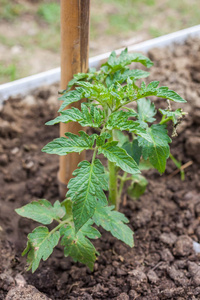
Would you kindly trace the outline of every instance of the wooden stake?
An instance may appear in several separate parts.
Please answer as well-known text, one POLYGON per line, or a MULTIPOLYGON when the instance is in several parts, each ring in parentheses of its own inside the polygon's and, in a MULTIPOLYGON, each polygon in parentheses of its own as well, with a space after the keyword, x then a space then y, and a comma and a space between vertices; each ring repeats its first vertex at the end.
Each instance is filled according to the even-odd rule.
MULTIPOLYGON (((89 42, 89 26, 90 4, 90 0, 61 0, 61 81, 60 88, 65 89, 68 83, 73 77, 73 75, 79 72, 87 72, 88 68, 89 42)), ((73 153, 60 157, 60 167, 58 175, 60 197, 64 199, 67 189, 66 187, 72 175, 72 173, 77 167, 78 163, 85 158, 85 153, 77 154, 79 153, 73 153)), ((76 123, 72 123, 66 124, 60 123, 60 136, 64 136, 64 133, 69 132, 76 134, 82 129, 80 125, 76 123)), ((74 107, 80 108, 81 103, 74 103, 74 107)))

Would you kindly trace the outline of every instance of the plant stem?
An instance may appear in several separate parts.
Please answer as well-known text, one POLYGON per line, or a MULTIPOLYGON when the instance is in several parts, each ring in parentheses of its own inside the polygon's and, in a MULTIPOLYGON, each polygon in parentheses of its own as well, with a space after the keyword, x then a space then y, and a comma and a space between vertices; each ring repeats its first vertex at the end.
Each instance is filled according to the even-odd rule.
POLYGON ((117 209, 117 177, 115 163, 108 161, 109 177, 109 201, 113 206, 114 204, 116 211, 117 209))
POLYGON ((91 164, 93 164, 96 157, 97 152, 98 148, 96 147, 95 146, 94 150, 91 164))
POLYGON ((169 120, 170 122, 170 117, 166 118, 164 117, 166 116, 163 116, 161 121, 160 122, 161 125, 167 123, 169 120))
POLYGON ((119 205, 119 204, 121 197, 124 185, 124 184, 127 180, 127 172, 124 172, 123 176, 121 177, 120 178, 120 183, 118 192, 117 205, 118 207, 119 205))
POLYGON ((53 234, 55 232, 61 227, 65 224, 70 223, 69 219, 63 221, 57 220, 55 221, 59 222, 59 225, 58 225, 50 231, 50 234, 53 234))
MULTIPOLYGON (((116 166, 114 162, 112 162, 108 161, 109 180, 109 202, 113 205, 114 205, 116 210, 118 209, 117 200, 117 177, 116 166)), ((109 134, 111 135, 111 139, 110 137, 109 142, 113 141, 113 133, 111 129, 109 132, 109 134)))
POLYGON ((170 158, 174 163, 176 167, 180 170, 181 178, 182 182, 183 181, 185 180, 185 174, 184 170, 181 169, 181 162, 177 161, 174 156, 170 153, 169 158, 170 156, 170 158))

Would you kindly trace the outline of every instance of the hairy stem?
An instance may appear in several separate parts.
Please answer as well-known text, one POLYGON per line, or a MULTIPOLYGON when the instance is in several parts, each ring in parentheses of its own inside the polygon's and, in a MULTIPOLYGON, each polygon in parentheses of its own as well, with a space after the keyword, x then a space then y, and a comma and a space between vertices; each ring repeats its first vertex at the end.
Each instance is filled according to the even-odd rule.
POLYGON ((166 116, 163 116, 161 121, 160 122, 161 125, 167 123, 169 120, 170 122, 170 117, 166 118, 164 117, 166 116))
POLYGON ((70 219, 68 219, 63 221, 59 220, 55 220, 60 223, 58 224, 60 225, 58 225, 49 232, 51 235, 59 229, 61 229, 59 228, 66 224, 71 222, 68 220, 70 219))
POLYGON ((124 185, 124 184, 127 180, 127 172, 124 172, 123 176, 121 177, 120 178, 120 183, 118 192, 117 205, 118 206, 119 206, 122 193, 124 185))
POLYGON ((176 167, 180 170, 181 178, 182 182, 183 181, 185 180, 185 174, 184 170, 181 169, 181 162, 177 161, 174 156, 170 153, 169 158, 170 156, 170 158, 174 163, 176 167))
MULTIPOLYGON (((112 162, 108 161, 109 180, 109 202, 113 205, 114 205, 116 210, 118 209, 117 200, 117 177, 116 166, 114 162, 112 162)), ((113 134, 112 130, 108 132, 111 134, 111 139, 110 137, 109 141, 110 143, 113 139, 113 134)))

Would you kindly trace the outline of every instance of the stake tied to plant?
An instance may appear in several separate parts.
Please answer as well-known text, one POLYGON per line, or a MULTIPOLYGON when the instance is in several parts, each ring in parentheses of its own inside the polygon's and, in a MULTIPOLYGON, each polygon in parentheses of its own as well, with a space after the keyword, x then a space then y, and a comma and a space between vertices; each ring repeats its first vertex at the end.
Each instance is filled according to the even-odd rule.
POLYGON ((128 220, 123 214, 117 211, 124 183, 129 180, 128 194, 136 198, 144 192, 147 183, 140 170, 144 168, 144 164, 149 165, 157 169, 161 174, 165 171, 166 161, 170 154, 169 144, 171 140, 165 125, 171 120, 175 126, 184 113, 179 109, 173 111, 169 108, 159 110, 162 117, 160 122, 155 123, 155 116, 157 112, 153 103, 145 97, 155 96, 182 103, 186 102, 181 96, 164 86, 159 87, 159 81, 154 81, 147 84, 135 85, 138 79, 148 77, 149 73, 145 71, 127 67, 133 62, 138 62, 149 68, 153 64, 150 59, 138 53, 129 54, 126 48, 118 58, 113 51, 107 61, 102 65, 99 71, 91 68, 88 73, 75 74, 60 98, 63 102, 59 110, 60 115, 46 124, 53 125, 59 123, 77 122, 83 127, 93 128, 94 133, 90 135, 81 130, 78 135, 68 132, 62 137, 56 139, 47 144, 41 151, 51 154, 64 155, 75 152, 80 153, 85 150, 93 151, 92 160, 79 162, 78 168, 73 172, 73 177, 69 182, 66 198, 63 202, 56 201, 53 205, 45 199, 34 201, 16 210, 19 215, 29 218, 42 224, 34 229, 28 236, 27 246, 22 255, 27 254, 28 267, 34 272, 38 267, 41 259, 45 260, 52 254, 54 247, 58 246, 59 240, 64 249, 64 256, 71 256, 74 260, 85 264, 92 270, 98 254, 90 239, 98 239, 102 235, 93 225, 101 226, 115 237, 133 248, 133 233, 127 224, 128 220), (68 105, 87 98, 86 102, 82 103, 80 110, 74 107, 64 110, 68 105), (104 156, 108 161, 108 166, 104 167, 98 155, 104 156), (53 222, 57 225, 51 230, 47 226, 53 222), (133 102, 137 103, 134 109, 127 105, 133 102), (108 201, 106 194, 108 190, 109 194, 108 201), (71 90, 74 85, 75 89, 71 90))

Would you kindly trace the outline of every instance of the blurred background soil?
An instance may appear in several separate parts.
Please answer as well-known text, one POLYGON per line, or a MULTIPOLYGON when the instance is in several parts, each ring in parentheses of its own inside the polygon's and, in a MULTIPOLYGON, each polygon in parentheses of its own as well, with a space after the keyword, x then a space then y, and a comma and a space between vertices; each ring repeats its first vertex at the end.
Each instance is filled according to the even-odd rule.
MULTIPOLYGON (((0 0, 0 84, 14 80, 33 74, 54 68, 59 66, 60 60, 60 0, 0 0)), ((90 50, 90 56, 92 56, 108 51, 136 43, 195 25, 199 24, 199 0, 193 0, 100 0, 91 0, 90 50)))

